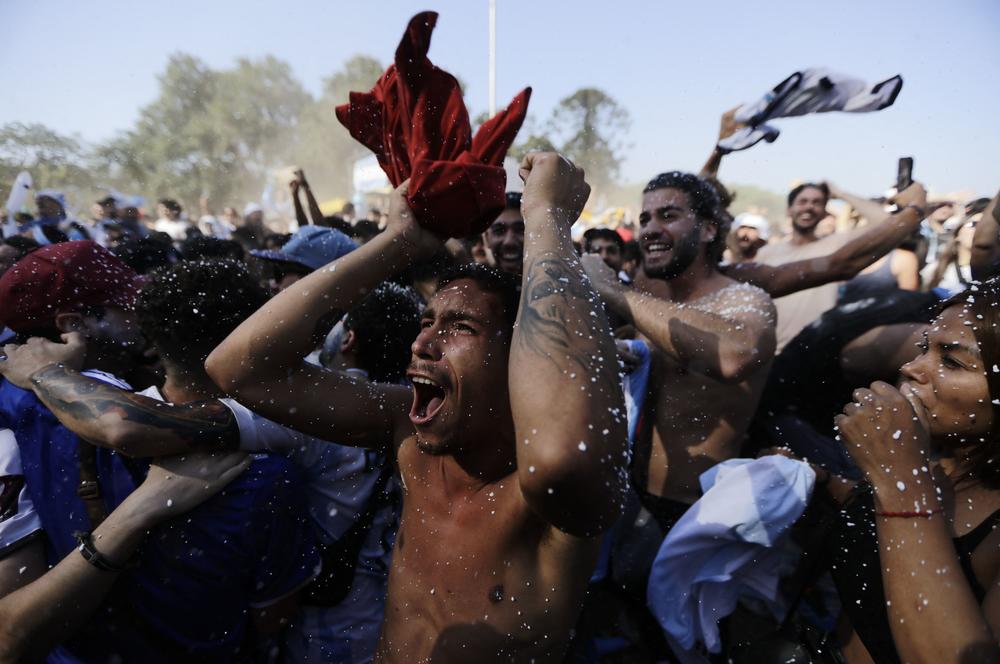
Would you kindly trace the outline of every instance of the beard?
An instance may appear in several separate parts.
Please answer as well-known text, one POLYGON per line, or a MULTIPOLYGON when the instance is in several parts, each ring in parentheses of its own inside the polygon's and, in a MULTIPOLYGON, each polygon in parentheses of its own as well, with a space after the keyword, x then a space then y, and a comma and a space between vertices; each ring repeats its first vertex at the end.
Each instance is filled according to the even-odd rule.
POLYGON ((448 456, 454 454, 458 447, 453 439, 446 439, 433 442, 427 440, 417 431, 415 438, 416 446, 420 452, 433 456, 448 456))
POLYGON ((671 279, 685 272, 697 258, 699 251, 699 237, 698 233, 693 233, 673 246, 673 254, 668 262, 662 265, 656 265, 650 266, 643 253, 643 267, 645 274, 651 277, 665 279, 671 279))

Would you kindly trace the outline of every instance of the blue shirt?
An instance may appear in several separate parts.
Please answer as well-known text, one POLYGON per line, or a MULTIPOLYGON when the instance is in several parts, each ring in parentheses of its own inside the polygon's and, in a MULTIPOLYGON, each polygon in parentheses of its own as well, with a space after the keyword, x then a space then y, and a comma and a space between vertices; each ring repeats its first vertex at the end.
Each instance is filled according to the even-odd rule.
MULTIPOLYGON (((319 556, 306 517, 306 504, 300 473, 286 458, 256 454, 250 468, 218 495, 186 514, 160 525, 149 534, 139 552, 139 567, 122 575, 112 596, 78 635, 53 654, 52 661, 107 661, 115 656, 121 661, 176 661, 178 651, 218 661, 228 661, 245 639, 250 607, 267 606, 305 584, 318 572, 319 556)), ((64 427, 34 394, 0 381, 0 425, 15 431, 26 484, 47 536, 48 563, 55 564, 76 547, 75 530, 91 531, 84 504, 75 492, 79 480, 78 437, 64 427)), ((110 450, 97 447, 97 467, 101 490, 109 513, 143 480, 148 466, 144 461, 130 460, 110 450)))

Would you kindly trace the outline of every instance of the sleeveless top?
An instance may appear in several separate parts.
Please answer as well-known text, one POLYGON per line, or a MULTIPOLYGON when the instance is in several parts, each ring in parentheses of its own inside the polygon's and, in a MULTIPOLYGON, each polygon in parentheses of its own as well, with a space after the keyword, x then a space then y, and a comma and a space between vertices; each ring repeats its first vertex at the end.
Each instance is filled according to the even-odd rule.
POLYGON ((878 297, 892 292, 898 289, 898 283, 892 272, 892 260, 896 250, 892 250, 885 258, 880 266, 872 272, 859 274, 842 285, 839 300, 840 304, 856 301, 870 297, 878 297))
MULTIPOLYGON (((876 663, 900 662, 891 633, 881 572, 874 512, 874 497, 870 487, 865 486, 857 492, 853 498, 839 513, 835 528, 832 575, 842 603, 843 611, 847 613, 855 630, 876 663)), ((1000 510, 996 510, 968 533, 952 539, 964 574, 979 603, 983 601, 986 591, 975 578, 971 561, 972 553, 1000 522, 1000 510)))

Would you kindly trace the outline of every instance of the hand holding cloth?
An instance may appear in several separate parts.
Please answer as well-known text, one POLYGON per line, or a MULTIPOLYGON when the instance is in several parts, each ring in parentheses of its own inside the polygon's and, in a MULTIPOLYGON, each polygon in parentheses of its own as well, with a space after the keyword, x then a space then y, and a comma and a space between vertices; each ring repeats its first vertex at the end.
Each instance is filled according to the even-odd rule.
POLYGON ((437 12, 422 12, 411 19, 395 54, 395 60, 369 93, 351 92, 349 103, 336 108, 337 117, 354 138, 373 151, 394 187, 409 179, 407 202, 421 225, 441 236, 465 237, 484 230, 504 210, 506 177, 502 162, 525 118, 531 90, 527 88, 517 95, 508 107, 483 124, 474 137, 458 81, 452 75, 433 65, 427 57, 432 32, 437 20, 437 12))

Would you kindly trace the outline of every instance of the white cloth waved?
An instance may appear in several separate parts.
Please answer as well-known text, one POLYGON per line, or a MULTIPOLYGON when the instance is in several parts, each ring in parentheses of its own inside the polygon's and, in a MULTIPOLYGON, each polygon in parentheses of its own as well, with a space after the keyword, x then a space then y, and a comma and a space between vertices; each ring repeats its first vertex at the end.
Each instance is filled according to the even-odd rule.
POLYGON ((763 140, 774 142, 781 131, 768 123, 772 119, 835 111, 850 112, 869 112, 881 110, 893 104, 902 86, 903 81, 900 75, 872 85, 861 79, 834 72, 824 68, 811 68, 795 72, 756 101, 745 104, 739 108, 734 117, 736 121, 747 126, 719 142, 717 147, 722 153, 744 150, 763 140))
POLYGON ((815 484, 815 473, 807 463, 776 455, 753 460, 737 459, 722 462, 701 475, 700 480, 704 495, 682 517, 665 538, 653 563, 647 589, 647 603, 680 658, 690 662, 691 651, 698 641, 714 654, 721 651, 718 621, 732 612, 740 598, 753 598, 768 607, 779 620, 786 609, 777 589, 781 577, 791 571, 797 557, 785 535, 786 531, 803 513, 815 484))

